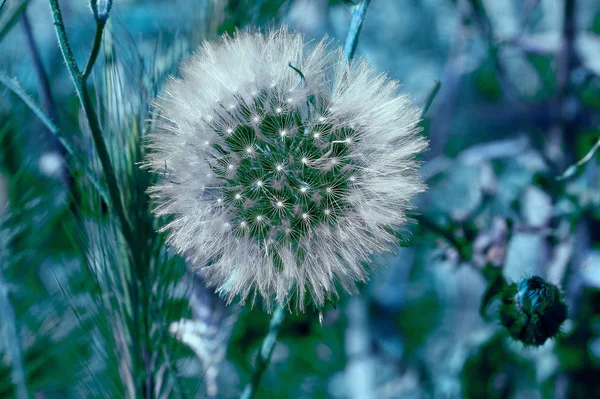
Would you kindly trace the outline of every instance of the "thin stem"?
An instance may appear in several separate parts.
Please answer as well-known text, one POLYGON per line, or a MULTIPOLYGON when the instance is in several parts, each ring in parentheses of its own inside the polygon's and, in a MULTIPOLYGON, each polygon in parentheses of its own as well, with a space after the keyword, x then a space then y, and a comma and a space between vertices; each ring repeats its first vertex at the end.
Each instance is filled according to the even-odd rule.
POLYGON ((428 93, 421 113, 420 118, 423 119, 433 102, 441 87, 441 84, 439 80, 436 80, 433 86, 428 93))
POLYGON ((35 40, 30 22, 28 17, 27 10, 25 10, 21 17, 24 30, 33 60, 33 64, 37 75, 40 86, 40 94, 42 107, 44 108, 48 115, 49 119, 58 124, 58 114, 56 106, 51 93, 50 83, 44 69, 40 53, 39 48, 35 40))
POLYGON ((563 180, 568 178, 574 175, 577 169, 589 161, 593 156, 600 146, 600 137, 592 148, 588 152, 581 160, 574 164, 568 167, 565 172, 561 175, 557 177, 557 180, 563 180))
POLYGON ((101 47, 103 32, 106 22, 105 20, 96 20, 96 32, 92 49, 88 62, 82 74, 82 80, 85 82, 89 76, 97 59, 101 47))
POLYGON ((264 339, 253 370, 250 382, 246 386, 239 399, 252 399, 256 393, 262 376, 270 362, 270 359, 275 346, 278 333, 283 321, 285 317, 285 309, 279 305, 275 310, 270 321, 269 330, 264 339))
POLYGON ((104 188, 96 178, 93 172, 89 169, 85 163, 78 158, 76 150, 71 145, 60 130, 20 86, 16 80, 11 79, 0 72, 0 82, 21 99, 25 104, 39 119, 45 126, 56 138, 61 144, 69 155, 71 157, 83 168, 87 177, 98 192, 104 202, 109 203, 109 198, 104 188))
POLYGON ((352 16, 350 25, 345 44, 344 49, 344 53, 349 63, 353 59, 356 48, 358 41, 358 39, 366 13, 367 8, 371 0, 361 0, 355 7, 352 16))
MULTIPOLYGON (((50 4, 59 46, 64 59, 75 87, 76 92, 81 104, 89 126, 97 153, 103 169, 107 184, 112 206, 121 222, 123 234, 131 249, 135 248, 136 241, 125 213, 116 176, 102 132, 98 118, 85 83, 86 79, 81 73, 77 64, 67 36, 58 0, 49 0, 50 4)), ((96 57, 93 53, 89 60, 96 57)))
POLYGON ((16 318, 14 309, 9 299, 8 292, 8 282, 4 279, 3 270, 4 265, 0 264, 0 326, 4 333, 3 337, 10 359, 12 381, 15 386, 15 397, 18 399, 28 399, 29 397, 26 381, 26 377, 23 364, 23 358, 16 323, 16 318))

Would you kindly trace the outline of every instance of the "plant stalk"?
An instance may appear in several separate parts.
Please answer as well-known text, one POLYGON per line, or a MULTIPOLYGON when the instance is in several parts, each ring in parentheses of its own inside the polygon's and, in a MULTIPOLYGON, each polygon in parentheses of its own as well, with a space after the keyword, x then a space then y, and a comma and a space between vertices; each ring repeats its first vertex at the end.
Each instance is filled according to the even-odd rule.
MULTIPOLYGON (((126 240, 129 244, 136 243, 128 220, 126 217, 116 176, 102 132, 98 118, 86 86, 87 75, 81 73, 77 64, 67 36, 58 0, 49 0, 60 50, 63 56, 88 123, 92 136, 105 176, 112 205, 121 222, 124 236, 126 240)), ((90 61, 95 61, 97 57, 100 46, 95 45, 89 58, 90 61)), ((101 36, 105 24, 97 21, 97 30, 96 37, 101 36)), ((89 74, 94 64, 89 62, 85 72, 89 74)))
POLYGON ((283 307, 278 306, 273 313, 270 323, 268 332, 264 339, 257 357, 255 365, 253 369, 250 381, 246 386, 239 399, 252 399, 255 395, 259 386, 262 375, 270 363, 270 359, 276 343, 277 336, 285 316, 285 311, 283 307))
POLYGON ((358 39, 370 0, 361 0, 354 8, 349 29, 346 40, 344 48, 344 53, 349 63, 353 59, 358 41, 358 39))

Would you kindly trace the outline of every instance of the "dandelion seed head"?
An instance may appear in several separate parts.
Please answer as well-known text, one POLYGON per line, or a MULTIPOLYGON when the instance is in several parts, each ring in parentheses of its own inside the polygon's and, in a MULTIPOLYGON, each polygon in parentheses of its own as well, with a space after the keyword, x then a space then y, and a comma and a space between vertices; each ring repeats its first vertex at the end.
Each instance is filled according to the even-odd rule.
POLYGON ((146 165, 160 176, 168 166, 169 179, 163 179, 151 189, 158 215, 171 215, 173 220, 166 226, 169 244, 202 268, 207 281, 229 300, 261 297, 269 310, 277 303, 290 305, 302 311, 310 301, 320 307, 328 300, 335 299, 339 288, 354 293, 356 281, 366 281, 371 255, 390 250, 396 241, 394 231, 403 227, 411 198, 422 190, 415 158, 427 145, 418 132, 419 111, 406 96, 397 95, 398 83, 376 72, 364 61, 347 66, 340 49, 334 50, 325 40, 309 47, 300 35, 283 28, 264 33, 242 32, 215 43, 208 43, 183 66, 183 78, 171 80, 155 104, 158 120, 156 129, 151 134, 146 165))

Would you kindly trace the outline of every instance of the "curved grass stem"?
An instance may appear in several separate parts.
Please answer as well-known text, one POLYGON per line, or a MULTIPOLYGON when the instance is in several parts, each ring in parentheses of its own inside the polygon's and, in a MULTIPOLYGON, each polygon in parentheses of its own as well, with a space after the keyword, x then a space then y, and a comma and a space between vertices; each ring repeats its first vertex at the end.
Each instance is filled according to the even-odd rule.
POLYGON ((97 59, 101 46, 103 33, 106 22, 105 20, 97 20, 96 32, 92 49, 88 61, 84 70, 82 74, 82 80, 85 82, 89 76, 97 59))

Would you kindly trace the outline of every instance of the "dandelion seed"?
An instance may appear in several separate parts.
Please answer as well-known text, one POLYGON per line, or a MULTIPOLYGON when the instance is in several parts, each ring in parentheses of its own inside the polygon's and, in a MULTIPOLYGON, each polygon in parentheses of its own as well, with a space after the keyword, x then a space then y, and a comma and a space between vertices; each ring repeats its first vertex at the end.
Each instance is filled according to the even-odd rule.
POLYGON ((367 280, 368 275, 364 265, 369 263, 372 255, 391 249, 397 240, 394 230, 402 229, 410 199, 425 188, 419 181, 417 156, 427 145, 418 132, 419 111, 406 97, 397 95, 398 83, 376 72, 365 61, 348 66, 340 49, 334 50, 324 41, 309 47, 300 35, 283 28, 264 33, 242 32, 203 49, 184 65, 184 78, 171 80, 155 103, 158 123, 150 136, 151 148, 145 164, 162 177, 165 160, 169 160, 169 179, 163 179, 151 189, 158 215, 170 215, 173 221, 168 225, 168 242, 180 253, 197 262, 194 266, 202 269, 207 281, 228 299, 262 298, 268 310, 277 303, 303 310, 309 302, 321 307, 338 296, 336 285, 349 292, 356 292, 355 282, 367 280), (209 143, 200 148, 185 143, 209 143), (223 102, 214 103, 217 93, 223 102), (237 226, 233 229, 223 229, 225 225, 237 226))

